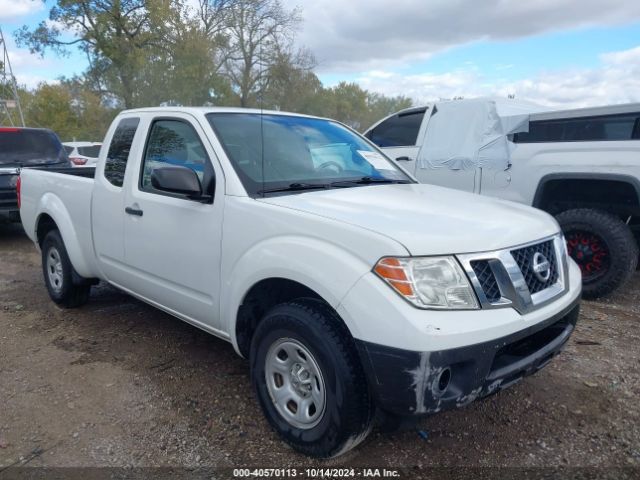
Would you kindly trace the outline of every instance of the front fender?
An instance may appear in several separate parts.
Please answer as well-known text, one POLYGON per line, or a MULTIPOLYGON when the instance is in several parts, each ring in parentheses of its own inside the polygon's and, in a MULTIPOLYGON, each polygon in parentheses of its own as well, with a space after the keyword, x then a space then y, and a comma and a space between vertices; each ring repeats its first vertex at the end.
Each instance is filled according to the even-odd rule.
MULTIPOLYGON (((226 325, 234 347, 238 351, 235 330, 236 321, 239 308, 250 289, 260 281, 273 278, 281 278, 297 282, 314 291, 336 310, 341 301, 360 277, 370 271, 373 266, 333 244, 316 238, 301 236, 280 236, 263 240, 247 251, 232 265, 227 269, 223 268, 222 298, 227 300, 223 305, 222 318, 226 325)), ((358 337, 360 332, 354 323, 346 323, 353 337, 358 337)))
MULTIPOLYGON (((71 215, 60 198, 51 192, 47 192, 41 197, 37 209, 38 213, 35 225, 35 239, 37 236, 37 230, 43 215, 47 215, 51 217, 55 223, 61 235, 71 263, 78 274, 83 277, 87 278, 96 277, 95 263, 86 254, 85 249, 89 249, 91 244, 90 218, 88 210, 83 222, 79 220, 75 222, 72 221, 71 215), (87 242, 85 248, 82 247, 83 242, 87 242)), ((91 209, 88 205, 83 208, 91 209)))

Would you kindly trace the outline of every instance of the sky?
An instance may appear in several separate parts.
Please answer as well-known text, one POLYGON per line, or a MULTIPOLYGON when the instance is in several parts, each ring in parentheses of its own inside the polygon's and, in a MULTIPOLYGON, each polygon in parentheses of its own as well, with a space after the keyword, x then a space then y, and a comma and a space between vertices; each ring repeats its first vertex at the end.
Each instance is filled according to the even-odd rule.
MULTIPOLYGON (((325 85, 332 86, 341 81, 355 82, 367 89, 389 95, 406 95, 418 104, 441 98, 514 95, 518 98, 547 105, 573 107, 640 101, 640 1, 628 0, 395 0, 281 0, 286 8, 299 8, 303 20, 296 39, 297 45, 311 49, 318 61, 317 73, 325 85)), ((87 62, 81 54, 75 53, 68 58, 59 58, 50 53, 43 59, 15 46, 12 33, 23 25, 33 26, 45 19, 52 3, 38 0, 0 0, 0 21, 17 81, 28 86, 83 72, 87 62)))

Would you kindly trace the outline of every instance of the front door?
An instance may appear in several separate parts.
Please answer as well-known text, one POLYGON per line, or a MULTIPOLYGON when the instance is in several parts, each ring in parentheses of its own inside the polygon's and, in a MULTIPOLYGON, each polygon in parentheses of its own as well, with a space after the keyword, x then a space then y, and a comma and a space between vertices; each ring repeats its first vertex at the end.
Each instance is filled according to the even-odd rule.
POLYGON ((158 118, 151 120, 146 144, 140 160, 140 174, 127 190, 125 222, 125 260, 132 270, 132 290, 186 320, 219 329, 220 262, 224 197, 221 169, 199 123, 188 115, 177 115, 170 118, 158 118), (192 200, 185 196, 156 190, 151 183, 151 174, 154 168, 181 166, 193 169, 198 176, 205 192, 213 194, 213 201, 208 203, 192 200))

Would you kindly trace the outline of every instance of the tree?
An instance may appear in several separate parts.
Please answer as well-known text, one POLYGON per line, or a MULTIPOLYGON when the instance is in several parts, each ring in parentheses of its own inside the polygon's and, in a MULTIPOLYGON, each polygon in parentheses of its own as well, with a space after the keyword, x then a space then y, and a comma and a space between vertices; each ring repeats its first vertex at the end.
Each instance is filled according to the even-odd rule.
POLYGON ((25 107, 26 121, 29 126, 36 127, 43 127, 52 129, 62 138, 71 139, 77 134, 78 126, 78 119, 71 104, 72 98, 69 90, 61 85, 52 85, 41 83, 36 90, 28 103, 25 107))
POLYGON ((337 86, 325 89, 319 93, 321 100, 315 103, 321 105, 319 111, 314 113, 336 119, 359 131, 363 131, 377 121, 397 111, 410 107, 412 103, 411 99, 401 96, 389 97, 362 89, 357 83, 340 82, 337 86))
POLYGON ((228 103, 232 101, 231 87, 228 80, 219 73, 220 66, 217 59, 221 48, 216 42, 206 36, 206 32, 193 21, 187 21, 175 30, 171 37, 167 39, 166 48, 153 51, 141 69, 138 81, 139 89, 138 100, 141 105, 156 105, 167 103, 187 106, 228 103))
POLYGON ((49 22, 42 22, 34 30, 26 26, 15 33, 18 43, 43 56, 48 50, 64 56, 74 45, 86 53, 90 67, 79 77, 50 86, 40 85, 31 96, 31 119, 40 126, 50 126, 68 136, 100 137, 116 108, 161 105, 225 105, 256 106, 336 118, 356 129, 364 129, 380 118, 410 105, 412 101, 405 97, 389 97, 369 92, 354 83, 344 82, 326 89, 314 72, 316 64, 313 54, 303 48, 294 47, 295 32, 301 21, 298 9, 286 10, 279 0, 55 0, 49 14, 49 22))
POLYGON ((76 79, 63 81, 57 84, 50 84, 42 83, 33 91, 21 95, 25 110, 25 121, 28 126, 48 128, 56 132, 63 141, 80 140, 98 141, 103 138, 110 123, 115 115, 116 111, 103 105, 99 96, 87 89, 85 85, 76 79))
POLYGON ((293 40, 294 32, 301 20, 298 10, 286 11, 279 0, 231 0, 227 7, 227 28, 229 35, 229 46, 230 52, 225 63, 226 72, 239 98, 240 106, 245 107, 256 104, 257 97, 263 93, 266 87, 268 70, 277 63, 280 53, 287 50, 293 40))
POLYGON ((75 137, 79 140, 96 141, 101 141, 104 137, 108 128, 118 111, 112 107, 106 106, 100 95, 90 89, 86 83, 80 78, 73 78, 73 79, 61 81, 61 86, 69 90, 71 97, 71 104, 76 116, 78 127, 75 133, 75 137))
POLYGON ((266 75, 263 97, 264 99, 263 106, 267 108, 286 111, 322 115, 321 95, 323 90, 322 84, 313 71, 315 60, 312 54, 305 50, 299 50, 294 53, 286 51, 277 53, 266 75))
POLYGON ((136 78, 145 62, 150 47, 163 48, 162 43, 171 24, 170 17, 178 15, 177 9, 183 4, 169 0, 57 0, 49 13, 49 22, 43 21, 32 31, 26 25, 16 33, 16 40, 19 46, 28 46, 32 53, 44 54, 48 48, 61 55, 67 54, 71 46, 78 46, 87 56, 90 66, 88 77, 99 91, 113 95, 122 101, 126 109, 136 105, 136 78))
POLYGON ((377 93, 371 92, 367 92, 367 99, 368 113, 361 121, 361 130, 365 130, 379 120, 395 112, 411 107, 413 103, 410 98, 403 96, 390 97, 377 93))
POLYGON ((327 90, 331 109, 329 116, 342 122, 357 130, 363 127, 362 122, 368 111, 367 98, 367 92, 355 83, 340 82, 338 85, 327 90))

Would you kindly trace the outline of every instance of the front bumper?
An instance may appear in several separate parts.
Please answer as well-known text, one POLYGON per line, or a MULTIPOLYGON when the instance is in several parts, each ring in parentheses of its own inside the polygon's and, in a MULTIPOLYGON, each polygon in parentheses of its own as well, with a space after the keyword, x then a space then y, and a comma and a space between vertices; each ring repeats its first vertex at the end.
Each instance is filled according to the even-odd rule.
POLYGON ((489 341, 467 346, 429 352, 409 351, 359 340, 355 340, 371 387, 378 404, 384 411, 397 415, 410 415, 434 413, 447 409, 464 406, 478 398, 484 397, 503 389, 538 371, 562 350, 574 329, 579 313, 579 297, 550 318, 517 332, 489 341))

